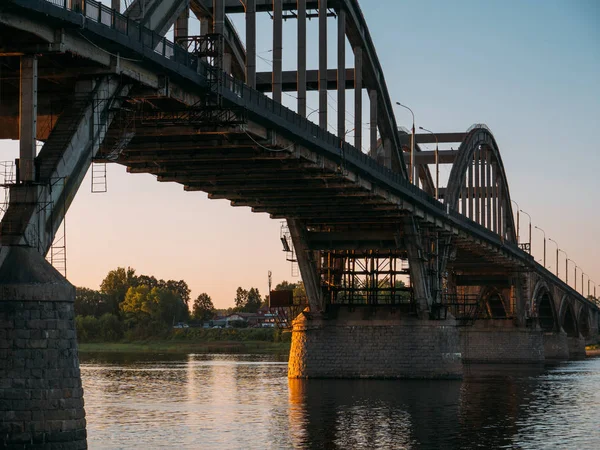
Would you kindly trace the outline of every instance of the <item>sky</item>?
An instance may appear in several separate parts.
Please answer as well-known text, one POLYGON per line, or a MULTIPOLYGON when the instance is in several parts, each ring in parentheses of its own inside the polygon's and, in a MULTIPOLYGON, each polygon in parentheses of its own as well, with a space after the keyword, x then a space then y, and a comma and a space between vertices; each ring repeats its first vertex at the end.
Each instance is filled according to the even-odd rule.
MULTIPOLYGON (((439 132, 463 131, 476 122, 489 125, 500 148, 509 183, 511 198, 532 217, 533 226, 541 227, 591 279, 600 284, 600 213, 598 209, 600 150, 593 134, 600 123, 600 3, 593 0, 563 1, 508 1, 360 0, 361 5, 381 62, 391 99, 412 107, 417 125, 439 132)), ((192 291, 192 298, 206 291, 218 307, 232 306, 237 286, 258 288, 263 295, 268 292, 267 273, 272 270, 274 284, 284 280, 295 281, 279 240, 281 222, 243 208, 232 208, 227 200, 209 200, 204 192, 186 193, 179 184, 157 182, 153 175, 126 173, 124 166, 108 165, 108 193, 91 194, 89 172, 66 217, 68 279, 75 285, 97 288, 108 271, 120 266, 135 268, 136 272, 166 279, 186 280, 192 291)), ((267 14, 260 14, 258 25, 259 72, 270 70, 271 47, 271 21, 267 14)), ((283 70, 295 70, 295 20, 284 22, 283 70)), ((318 68, 317 20, 309 21, 308 69, 318 68)), ((336 19, 329 19, 329 68, 336 67, 336 19)), ((0 141, 1 160, 10 160, 17 156, 17 142, 0 141)), ((533 228, 532 254, 541 262, 543 251, 543 233, 533 228)), ((410 128, 412 116, 400 107, 395 112, 398 125, 410 128)), ((336 129, 336 93, 331 91, 329 109, 331 131, 336 129)), ((547 265, 554 272, 556 247, 549 241, 547 249, 547 265)), ((348 129, 352 129, 353 91, 348 91, 348 129)), ((528 219, 521 214, 521 241, 527 240, 528 219)), ((243 38, 244 34, 243 16, 231 17, 243 38)), ((286 105, 295 107, 294 93, 284 96, 286 105)), ((347 45, 347 67, 353 67, 352 53, 347 45)), ((560 254, 560 276, 564 279, 564 254, 560 254)), ((315 107, 317 93, 309 94, 309 106, 315 107)), ((448 175, 450 166, 441 166, 442 179, 448 175)), ((570 263, 569 281, 572 286, 574 265, 570 263)), ((366 95, 364 117, 368 118, 366 95)), ((578 269, 577 282, 580 288, 581 277, 578 269)), ((198 27, 192 20, 191 33, 198 27)))

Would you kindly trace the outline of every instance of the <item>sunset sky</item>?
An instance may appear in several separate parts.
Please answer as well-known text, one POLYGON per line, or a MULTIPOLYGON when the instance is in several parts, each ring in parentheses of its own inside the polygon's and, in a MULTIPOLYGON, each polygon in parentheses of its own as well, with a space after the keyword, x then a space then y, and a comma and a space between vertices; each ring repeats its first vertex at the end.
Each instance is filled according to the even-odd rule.
MULTIPOLYGON (((382 65, 392 101, 400 101, 413 109, 417 125, 439 132, 463 131, 476 122, 489 125, 500 147, 513 199, 533 218, 533 224, 543 228, 593 280, 600 283, 599 146, 593 135, 600 125, 600 3, 593 0, 567 1, 428 1, 360 1, 382 65)), ((124 167, 111 165, 108 171, 108 194, 90 194, 89 173, 67 215, 68 279, 75 285, 97 288, 108 271, 119 266, 131 266, 139 273, 166 279, 185 279, 191 287, 193 298, 206 291, 218 307, 232 306, 237 286, 258 288, 263 295, 267 293, 267 271, 272 270, 274 282, 293 279, 279 240, 280 224, 265 214, 252 214, 249 208, 232 208, 227 200, 210 201, 204 193, 186 193, 180 185, 157 182, 153 175, 127 175, 124 167)), ((260 58, 258 70, 270 70, 271 22, 267 14, 260 14, 258 29, 263 31, 258 40, 260 58)), ((295 70, 295 20, 284 22, 284 70, 295 70)), ((316 19, 309 23, 309 68, 317 69, 316 19)), ((17 156, 17 142, 0 141, 3 161, 17 156)), ((537 259, 542 259, 542 233, 533 229, 533 252, 537 259)), ((398 124, 409 128, 411 118, 407 110, 395 110, 398 124)), ((335 127, 336 92, 330 92, 330 124, 335 127)), ((548 266, 555 271, 555 245, 548 243, 548 266)), ((330 38, 335 47, 336 24, 334 18, 329 21, 330 38)), ((233 17, 239 33, 244 36, 243 16, 233 17)), ((329 67, 336 67, 337 53, 329 48, 329 67)), ((521 215, 521 238, 527 236, 527 218, 521 215)), ((564 279, 564 256, 560 254, 560 275, 564 279)), ((286 95, 286 104, 294 106, 296 100, 286 95)), ((442 167, 442 176, 448 176, 449 166, 442 167)), ((348 49, 348 68, 354 64, 348 49)), ((310 96, 314 108, 317 94, 310 96)), ((573 279, 573 264, 568 278, 573 279)), ((351 101, 346 109, 354 110, 351 101)))

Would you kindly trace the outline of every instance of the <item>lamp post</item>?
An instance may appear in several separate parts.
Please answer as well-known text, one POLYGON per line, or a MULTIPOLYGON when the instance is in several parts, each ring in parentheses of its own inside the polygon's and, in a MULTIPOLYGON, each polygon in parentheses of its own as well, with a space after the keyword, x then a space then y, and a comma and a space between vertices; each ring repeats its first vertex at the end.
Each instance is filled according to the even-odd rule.
POLYGON ((532 229, 531 216, 526 212, 521 209, 520 212, 528 216, 529 220, 529 253, 532 254, 532 229))
POLYGON ((553 242, 556 246, 556 276, 559 277, 558 260, 559 262, 559 248, 557 242, 550 238, 548 238, 548 241, 553 242))
POLYGON ((520 217, 519 210, 520 208, 517 202, 511 199, 512 203, 514 203, 517 207, 517 212, 516 216, 517 222, 516 227, 517 225, 517 244, 519 244, 520 240, 520 217))
POLYGON ((435 157, 436 174, 435 193, 435 199, 439 201, 439 142, 436 134, 431 131, 420 126, 419 129, 428 132, 432 134, 436 140, 435 157))
POLYGON ((546 268, 546 235, 544 230, 537 226, 534 228, 542 232, 544 237, 543 254, 543 260, 544 268, 546 268))
POLYGON ((585 298, 584 291, 584 276, 587 276, 588 278, 588 297, 589 295, 589 275, 588 275, 582 271, 581 278, 581 293, 585 298))
POLYGON ((574 278, 574 290, 577 291, 576 287, 577 275, 577 269, 578 267, 575 262, 572 259, 568 259, 566 260, 571 262, 575 265, 574 278))
POLYGON ((410 159, 410 172, 409 179, 411 184, 415 184, 416 182, 414 174, 415 172, 414 155, 415 157, 415 119, 413 111, 408 106, 404 105, 399 102, 396 102, 397 105, 409 110, 412 116, 411 146, 410 159))
MULTIPOLYGON (((591 282, 594 286, 594 300, 596 304, 598 304, 598 300, 596 296, 596 289, 597 285, 596 285, 595 281, 589 279, 589 276, 588 278, 588 284, 591 280, 591 282)), ((588 290, 589 292, 589 288, 588 286, 588 290)))
POLYGON ((558 252, 560 252, 564 253, 565 257, 565 282, 568 286, 568 255, 564 250, 560 249, 558 249, 558 252))

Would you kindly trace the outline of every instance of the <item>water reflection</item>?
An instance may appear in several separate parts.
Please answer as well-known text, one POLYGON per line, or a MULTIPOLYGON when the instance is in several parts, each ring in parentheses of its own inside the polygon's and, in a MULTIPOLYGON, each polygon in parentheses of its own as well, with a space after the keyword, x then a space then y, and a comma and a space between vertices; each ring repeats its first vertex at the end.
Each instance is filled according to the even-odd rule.
POLYGON ((263 449, 298 448, 350 449, 355 448, 461 448, 600 448, 600 437, 595 427, 600 398, 595 388, 600 380, 600 360, 586 360, 549 369, 493 366, 471 367, 463 381, 333 380, 288 380, 286 363, 269 356, 253 355, 193 355, 174 357, 154 356, 132 359, 112 355, 83 360, 82 369, 88 418, 89 443, 91 448, 214 448, 263 449))

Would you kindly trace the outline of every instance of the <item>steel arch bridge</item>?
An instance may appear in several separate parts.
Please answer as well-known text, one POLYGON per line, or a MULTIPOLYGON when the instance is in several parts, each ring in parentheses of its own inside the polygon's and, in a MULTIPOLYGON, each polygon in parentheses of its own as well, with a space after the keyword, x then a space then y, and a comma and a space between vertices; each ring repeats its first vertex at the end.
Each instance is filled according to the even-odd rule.
POLYGON ((415 167, 409 167, 409 134, 398 130, 382 68, 358 0, 137 0, 121 13, 121 1, 113 1, 112 8, 92 0, 9 0, 0 5, 1 82, 3 126, 0 139, 20 139, 19 174, 10 187, 10 202, 0 224, 0 266, 14 260, 10 253, 18 246, 34 247, 42 256, 48 252, 66 212, 92 162, 114 162, 127 166, 130 173, 152 173, 162 182, 179 182, 186 190, 207 192, 210 198, 230 200, 233 206, 246 206, 287 222, 309 300, 308 320, 335 319, 341 311, 398 311, 422 321, 450 321, 454 325, 506 322, 520 331, 535 329, 591 342, 598 334, 598 307, 544 268, 519 246, 507 178, 498 144, 489 128, 479 123, 464 132, 436 134, 435 141, 456 146, 458 150, 422 151, 418 145, 436 142, 427 134, 416 135, 415 167), (258 14, 269 14, 273 25, 272 72, 257 72, 256 34, 258 14), (283 71, 283 25, 289 20, 298 28, 296 71, 283 71), (307 68, 307 19, 318 20, 318 68, 307 68), (436 159, 452 166, 449 178, 435 199, 434 177, 429 169, 436 159), (330 90, 337 92, 336 133, 328 132, 330 90), (244 15, 245 37, 238 35, 228 15, 244 15), (285 92, 294 92, 298 100, 294 111, 281 103, 285 92), (318 91, 318 108, 307 114, 308 91, 318 91), (189 13, 200 21, 200 35, 189 36, 189 13), (354 140, 348 143, 347 108, 353 111, 354 140), (346 67, 346 44, 353 50, 354 67, 346 67), (334 22, 337 29, 336 42, 329 42, 327 28, 334 22), (337 53, 337 68, 329 69, 327 54, 337 53), (368 121, 363 117, 364 90, 368 93, 368 121), (347 105, 347 90, 354 91, 354 105, 347 105), (38 155, 35 150, 36 139, 45 143, 38 155), (173 27, 175 43, 164 37, 173 27), (416 169, 417 183, 411 183, 409 173, 416 169), (317 124, 309 119, 316 112, 317 124), (362 132, 368 122, 367 138, 362 132))

